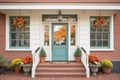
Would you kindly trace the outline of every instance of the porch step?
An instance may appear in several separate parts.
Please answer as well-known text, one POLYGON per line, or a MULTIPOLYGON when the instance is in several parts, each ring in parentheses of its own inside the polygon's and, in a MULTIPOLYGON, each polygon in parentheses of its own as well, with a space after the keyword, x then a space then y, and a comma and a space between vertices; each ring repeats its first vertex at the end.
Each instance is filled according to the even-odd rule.
POLYGON ((84 72, 86 70, 82 67, 83 68, 79 67, 81 68, 61 68, 63 67, 59 68, 61 67, 56 68, 52 67, 51 68, 47 67, 43 68, 37 68, 37 70, 35 71, 40 72, 84 72))
POLYGON ((72 73, 74 72, 38 72, 40 73, 36 73, 36 77, 85 77, 85 73, 76 72, 72 73))
POLYGON ((85 77, 86 76, 85 72, 85 68, 84 68, 83 64, 79 63, 71 62, 68 64, 67 63, 61 64, 60 63, 56 64, 53 63, 53 64, 46 62, 48 63, 40 63, 37 68, 36 71, 35 76, 38 77, 85 77))

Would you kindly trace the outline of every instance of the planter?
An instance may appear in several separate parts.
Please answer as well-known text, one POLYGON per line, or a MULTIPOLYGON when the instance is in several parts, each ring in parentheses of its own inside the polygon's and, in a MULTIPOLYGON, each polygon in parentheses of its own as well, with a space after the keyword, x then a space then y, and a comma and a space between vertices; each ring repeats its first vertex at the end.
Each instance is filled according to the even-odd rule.
POLYGON ((14 69, 15 73, 18 73, 16 74, 20 73, 20 67, 15 67, 14 69))
POLYGON ((100 65, 96 65, 90 64, 90 68, 93 76, 98 75, 96 73, 98 72, 98 68, 102 66, 99 64, 100 65))
POLYGON ((103 72, 104 74, 108 74, 111 73, 111 68, 103 68, 103 72))
POLYGON ((5 70, 4 69, 3 67, 0 67, 0 74, 3 74, 5 70))
POLYGON ((30 71, 31 71, 32 65, 30 64, 24 64, 22 65, 23 69, 25 75, 29 75, 30 71))
POLYGON ((43 63, 45 62, 45 57, 40 57, 40 62, 43 63))
POLYGON ((75 57, 77 63, 80 63, 81 59, 80 57, 75 57))

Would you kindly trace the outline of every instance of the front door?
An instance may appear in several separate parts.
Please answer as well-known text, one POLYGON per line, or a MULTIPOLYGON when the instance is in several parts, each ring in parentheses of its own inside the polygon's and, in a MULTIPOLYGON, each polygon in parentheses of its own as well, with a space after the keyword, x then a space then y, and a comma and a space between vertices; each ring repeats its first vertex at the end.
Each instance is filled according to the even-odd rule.
POLYGON ((52 23, 52 61, 68 61, 68 23, 52 23))

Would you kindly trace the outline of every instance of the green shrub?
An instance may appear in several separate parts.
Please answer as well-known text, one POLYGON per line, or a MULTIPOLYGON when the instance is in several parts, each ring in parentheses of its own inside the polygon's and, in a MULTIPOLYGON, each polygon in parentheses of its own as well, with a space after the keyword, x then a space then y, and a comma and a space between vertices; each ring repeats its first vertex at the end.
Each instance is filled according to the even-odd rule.
POLYGON ((0 67, 7 67, 8 66, 8 62, 7 61, 4 57, 0 55, 0 67))
POLYGON ((74 55, 74 57, 80 57, 82 54, 80 49, 78 48, 80 47, 78 47, 75 52, 74 55))
POLYGON ((104 60, 100 61, 100 62, 103 68, 112 68, 113 66, 112 62, 109 60, 104 60))
POLYGON ((47 56, 46 53, 43 48, 42 48, 39 55, 41 57, 46 57, 47 56))

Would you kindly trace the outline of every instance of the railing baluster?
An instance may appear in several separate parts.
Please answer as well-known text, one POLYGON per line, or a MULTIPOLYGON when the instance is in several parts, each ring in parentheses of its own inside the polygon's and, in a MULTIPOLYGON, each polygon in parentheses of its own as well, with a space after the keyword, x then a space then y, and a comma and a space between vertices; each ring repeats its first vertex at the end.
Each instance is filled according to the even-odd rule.
POLYGON ((90 75, 90 73, 88 61, 88 54, 86 50, 82 47, 81 46, 82 54, 82 59, 81 57, 82 61, 83 65, 84 65, 86 70, 86 75, 88 79, 90 75))
POLYGON ((39 58, 38 60, 39 56, 39 53, 41 50, 39 46, 34 52, 33 50, 33 62, 32 71, 32 75, 31 73, 32 78, 35 78, 35 71, 37 66, 39 62, 39 58))

